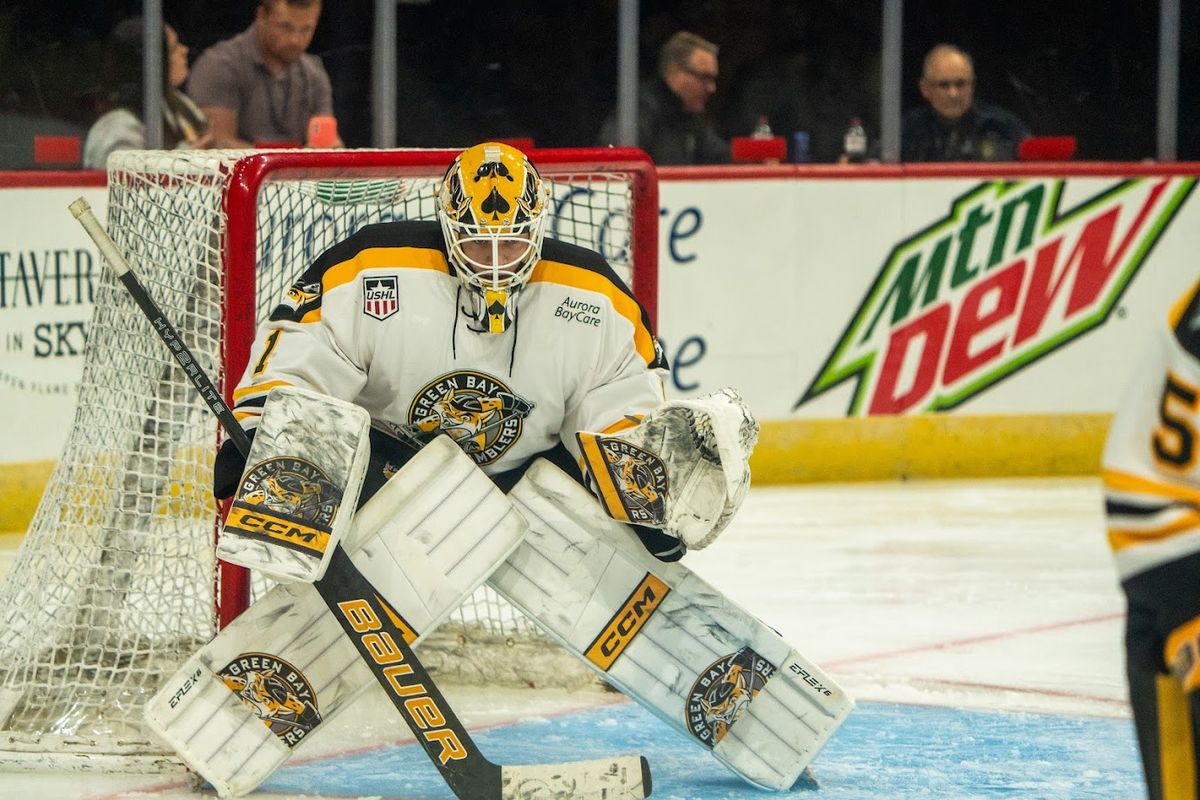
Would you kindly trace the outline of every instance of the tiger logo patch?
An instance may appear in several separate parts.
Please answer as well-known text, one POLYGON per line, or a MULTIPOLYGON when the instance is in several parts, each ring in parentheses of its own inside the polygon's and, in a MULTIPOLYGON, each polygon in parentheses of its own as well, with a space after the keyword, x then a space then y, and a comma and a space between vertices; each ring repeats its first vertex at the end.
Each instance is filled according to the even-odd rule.
POLYGON ((686 710, 689 730, 702 743, 710 748, 716 746, 745 711, 749 704, 775 672, 776 667, 751 648, 744 647, 736 652, 725 656, 710 664, 699 676, 689 692, 686 710))
POLYGON ((217 672, 227 688, 252 709, 256 716, 289 748, 293 748, 322 721, 317 705, 316 696, 308 679, 296 668, 284 660, 266 653, 250 652, 241 654, 217 672))
POLYGON ((337 512, 343 498, 342 490, 317 466, 303 459, 292 457, 276 457, 254 464, 244 476, 225 523, 225 528, 240 535, 275 543, 319 557, 325 552, 337 512))

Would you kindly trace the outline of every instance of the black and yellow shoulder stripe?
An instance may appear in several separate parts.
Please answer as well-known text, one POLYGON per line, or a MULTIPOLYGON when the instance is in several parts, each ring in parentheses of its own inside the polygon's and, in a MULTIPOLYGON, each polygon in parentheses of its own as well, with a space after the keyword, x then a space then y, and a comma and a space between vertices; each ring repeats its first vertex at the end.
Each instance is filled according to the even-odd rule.
POLYGON ((319 319, 323 294, 354 279, 360 273, 368 269, 383 267, 398 269, 427 269, 450 274, 440 226, 435 222, 406 220, 368 225, 322 253, 291 287, 286 297, 271 313, 271 320, 288 320, 298 322, 311 322, 319 319))
POLYGON ((665 360, 656 340, 648 315, 631 291, 601 255, 589 249, 548 238, 543 245, 542 258, 530 278, 530 283, 547 282, 570 286, 602 294, 608 297, 616 311, 632 323, 636 349, 648 365, 665 366, 665 360))
POLYGON ((1169 323, 1177 340, 1184 349, 1195 358, 1200 359, 1200 280, 1181 297, 1171 309, 1169 319, 1169 323))

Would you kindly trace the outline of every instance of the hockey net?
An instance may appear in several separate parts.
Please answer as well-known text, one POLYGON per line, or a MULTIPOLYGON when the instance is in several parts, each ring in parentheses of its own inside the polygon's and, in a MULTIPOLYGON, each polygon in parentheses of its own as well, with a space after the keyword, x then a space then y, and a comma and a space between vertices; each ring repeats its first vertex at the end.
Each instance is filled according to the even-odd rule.
MULTIPOLYGON (((108 270, 98 279, 76 415, 62 452, 0 595, 0 765, 147 770, 174 766, 169 752, 142 727, 142 707, 164 678, 269 586, 214 558, 214 537, 219 514, 210 493, 212 459, 221 438, 215 419, 196 395, 185 373, 108 270)), ((316 255, 366 224, 395 219, 433 219, 435 185, 455 151, 408 150, 327 152, 289 151, 130 151, 116 154, 109 162, 107 226, 117 245, 205 371, 229 394, 246 364, 254 329, 316 255)), ((529 154, 554 189, 549 236, 600 250, 654 315, 658 205, 654 167, 640 150, 605 149, 534 150, 529 154)), ((484 587, 418 651, 435 675, 482 683, 548 684, 567 672, 529 622, 484 587)))

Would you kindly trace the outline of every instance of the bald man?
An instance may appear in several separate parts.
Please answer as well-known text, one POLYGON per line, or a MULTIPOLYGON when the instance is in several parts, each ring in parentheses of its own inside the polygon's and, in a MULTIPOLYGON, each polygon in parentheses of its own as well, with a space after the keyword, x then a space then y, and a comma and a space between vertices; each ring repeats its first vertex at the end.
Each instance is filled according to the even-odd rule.
POLYGON ((953 161, 1016 161, 1019 143, 1030 135, 1028 127, 1006 109, 975 101, 975 71, 970 55, 952 44, 938 44, 925 56, 919 87, 927 105, 909 110, 904 116, 901 135, 902 160, 908 162, 953 161))

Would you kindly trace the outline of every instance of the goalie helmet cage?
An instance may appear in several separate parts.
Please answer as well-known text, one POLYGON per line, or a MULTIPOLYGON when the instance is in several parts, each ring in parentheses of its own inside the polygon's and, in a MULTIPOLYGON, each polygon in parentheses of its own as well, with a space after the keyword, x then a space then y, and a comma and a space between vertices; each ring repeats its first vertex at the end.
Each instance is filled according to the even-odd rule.
MULTIPOLYGON (((211 465, 221 437, 216 420, 190 384, 183 370, 109 270, 98 273, 75 419, 10 573, 0 586, 0 766, 148 770, 177 768, 179 762, 142 725, 142 708, 164 678, 269 586, 214 558, 218 511, 211 497, 211 465)), ((222 388, 227 401, 247 362, 255 328, 317 254, 367 224, 396 219, 433 219, 435 186, 458 150, 121 151, 109 159, 108 232, 202 367, 222 388)), ((654 166, 644 152, 626 147, 529 150, 553 196, 548 236, 599 250, 628 283, 654 319, 657 290, 658 191, 654 166)), ((538 684, 564 672, 557 649, 485 587, 417 651, 433 673, 479 683, 538 684), (510 658, 481 657, 481 651, 498 648, 510 658)), ((588 679, 581 666, 567 682, 588 679)))

